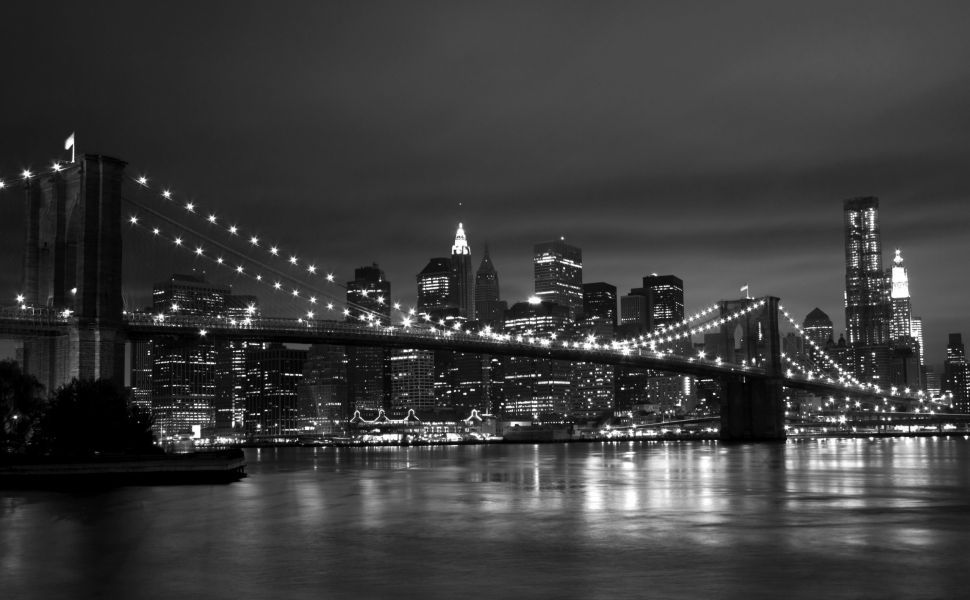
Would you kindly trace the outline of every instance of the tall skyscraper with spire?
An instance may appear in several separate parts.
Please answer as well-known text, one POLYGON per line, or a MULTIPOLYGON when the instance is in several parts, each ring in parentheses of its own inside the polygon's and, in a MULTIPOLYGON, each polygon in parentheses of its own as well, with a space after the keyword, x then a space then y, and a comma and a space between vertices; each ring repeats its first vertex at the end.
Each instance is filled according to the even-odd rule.
POLYGON ((912 335, 911 299, 909 290, 907 269, 903 264, 903 260, 900 249, 896 249, 890 276, 891 286, 891 306, 892 318, 890 324, 890 340, 895 342, 912 335))
POLYGON ((881 237, 878 218, 879 202, 877 197, 859 197, 844 200, 846 275, 845 304, 850 364, 855 376, 865 382, 873 382, 880 386, 888 384, 890 355, 890 325, 891 315, 887 280, 882 264, 881 237))
POLYGON ((896 386, 922 389, 924 377, 922 372, 921 321, 919 325, 919 335, 914 334, 914 321, 912 315, 907 269, 904 265, 901 250, 897 249, 888 276, 889 282, 891 315, 890 326, 890 340, 892 348, 891 382, 896 386))
POLYGON ((504 312, 507 304, 500 300, 500 291, 498 274, 491 260, 488 245, 486 244, 483 257, 475 276, 475 313, 478 320, 488 325, 495 327, 501 324, 504 319, 504 312))
POLYGON ((468 244, 462 223, 459 223, 451 255, 451 260, 454 285, 455 303, 458 307, 459 315, 470 320, 475 319, 475 293, 473 285, 473 275, 470 248, 468 244))

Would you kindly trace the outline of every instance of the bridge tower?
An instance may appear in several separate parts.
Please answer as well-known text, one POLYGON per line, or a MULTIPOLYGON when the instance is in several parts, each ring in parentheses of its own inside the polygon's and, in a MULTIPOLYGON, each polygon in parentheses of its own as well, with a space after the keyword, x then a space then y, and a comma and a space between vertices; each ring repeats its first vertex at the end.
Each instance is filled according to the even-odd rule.
POLYGON ((123 334, 121 204, 125 162, 107 156, 87 154, 60 170, 31 178, 25 183, 27 224, 23 272, 23 293, 28 304, 71 313, 76 319, 66 335, 44 339, 36 338, 24 340, 24 367, 51 391, 72 379, 122 378, 124 371, 124 338, 123 334))
MULTIPOLYGON (((772 441, 785 439, 784 418, 785 409, 782 381, 782 367, 778 318, 779 298, 766 296, 764 305, 746 314, 736 322, 724 324, 720 328, 717 353, 722 359, 732 362, 742 362, 763 369, 767 376, 752 377, 741 373, 728 375, 722 381, 721 422, 721 439, 727 441, 772 441), (740 331, 740 344, 736 347, 735 334, 740 331)), ((719 302, 720 313, 722 317, 740 309, 744 309, 760 301, 758 298, 719 302)))

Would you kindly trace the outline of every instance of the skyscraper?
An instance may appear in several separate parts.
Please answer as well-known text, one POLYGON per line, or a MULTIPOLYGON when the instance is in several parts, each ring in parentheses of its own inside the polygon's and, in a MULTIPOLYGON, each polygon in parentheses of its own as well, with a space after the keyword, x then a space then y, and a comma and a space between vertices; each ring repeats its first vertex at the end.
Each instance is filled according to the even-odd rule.
MULTIPOLYGON (((152 409, 155 417, 154 428, 161 437, 174 436, 185 430, 196 426, 206 429, 222 423, 217 423, 217 384, 216 365, 218 354, 214 342, 196 340, 158 339, 152 342, 151 358, 153 362, 150 377, 152 409)), ((198 275, 190 274, 174 274, 166 281, 157 283, 153 290, 153 313, 167 315, 172 314, 214 317, 227 317, 227 300, 230 296, 230 286, 213 283, 198 275)), ((231 427, 232 401, 230 393, 225 404, 218 406, 227 408, 221 415, 226 416, 225 428, 231 427)))
MULTIPOLYGON (((572 376, 573 386, 570 413, 573 418, 579 420, 596 418, 614 408, 615 366, 585 362, 573 362, 572 367, 572 376)), ((583 316, 580 326, 580 333, 587 339, 591 337, 601 342, 614 338, 617 325, 617 287, 604 282, 583 284, 583 316)))
POLYGON ((582 253, 580 248, 566 244, 563 237, 559 240, 537 244, 534 248, 534 270, 535 294, 543 301, 554 302, 568 308, 569 318, 575 321, 583 307, 582 276, 582 253))
MULTIPOLYGON (((350 346, 346 348, 347 361, 348 410, 376 410, 384 407, 386 394, 390 387, 386 385, 388 352, 383 348, 350 346)), ((376 319, 386 323, 390 321, 390 305, 391 283, 385 279, 383 271, 375 264, 369 267, 362 267, 355 270, 355 279, 347 283, 347 321, 358 322, 376 319)))
POLYGON ((950 333, 944 364, 943 394, 952 393, 953 411, 963 413, 970 413, 970 375, 961 333, 950 333))
POLYGON ((258 438, 281 439, 295 439, 301 434, 312 430, 309 420, 301 413, 298 389, 303 377, 304 366, 307 356, 306 350, 288 348, 281 344, 273 344, 263 349, 251 350, 246 353, 246 410, 244 420, 246 432, 258 438))
POLYGON ((366 266, 355 269, 355 279, 347 283, 346 292, 347 313, 346 320, 352 322, 368 321, 376 319, 385 324, 390 323, 390 310, 391 306, 390 297, 391 289, 390 282, 385 279, 383 271, 375 263, 370 266, 366 266))
POLYGON ((604 282, 582 284, 583 300, 583 315, 585 323, 589 325, 597 325, 602 324, 609 325, 609 333, 612 334, 612 328, 617 325, 617 287, 604 282))
POLYGON ((921 352, 917 338, 913 334, 913 323, 907 270, 903 263, 901 251, 897 249, 893 260, 893 264, 888 273, 890 297, 890 341, 891 349, 890 380, 892 384, 902 388, 910 388, 921 389, 923 385, 920 358, 921 352))
POLYGON ((894 342, 906 338, 912 337, 912 326, 911 303, 908 281, 908 274, 901 255, 901 250, 896 249, 890 276, 891 288, 891 303, 890 340, 894 342))
POLYGON ((500 300, 499 280, 497 272, 490 258, 488 246, 486 245, 481 263, 475 277, 475 313, 478 320, 487 325, 495 327, 500 325, 504 316, 506 304, 500 300))
POLYGON ((403 418, 410 409, 425 413, 435 408, 435 357, 433 351, 412 349, 393 349, 390 355, 390 367, 391 389, 389 413, 396 418, 403 418))
POLYGON ((642 278, 643 289, 648 300, 647 309, 648 327, 651 331, 665 325, 672 325, 684 319, 684 285, 681 279, 673 275, 659 275, 653 274, 642 278))
POLYGON ((874 382, 878 385, 885 385, 889 378, 890 307, 886 276, 882 264, 881 238, 878 217, 878 197, 858 197, 844 201, 846 276, 845 305, 849 352, 849 361, 855 376, 865 382, 874 382))
POLYGON ((338 433, 342 431, 348 415, 353 413, 347 407, 347 360, 344 347, 324 344, 316 344, 309 347, 307 358, 304 364, 303 378, 298 389, 300 417, 305 419, 316 433, 327 434, 338 433))
POLYGON ((432 258, 417 276, 417 310, 435 320, 458 316, 459 312, 455 297, 455 289, 452 262, 449 258, 432 258))
POLYGON ((471 253, 462 224, 459 223, 451 254, 451 264, 454 286, 454 297, 459 315, 469 320, 475 319, 475 293, 471 257, 471 253))
MULTIPOLYGON (((507 357, 504 363, 504 411, 511 415, 529 416, 536 418, 564 415, 568 412, 571 387, 571 368, 569 362, 542 358, 522 357, 507 357)), ((559 333, 570 318, 569 308, 553 302, 526 303, 522 301, 510 307, 506 313, 504 331, 513 336, 538 336, 547 337, 553 333, 559 333)))

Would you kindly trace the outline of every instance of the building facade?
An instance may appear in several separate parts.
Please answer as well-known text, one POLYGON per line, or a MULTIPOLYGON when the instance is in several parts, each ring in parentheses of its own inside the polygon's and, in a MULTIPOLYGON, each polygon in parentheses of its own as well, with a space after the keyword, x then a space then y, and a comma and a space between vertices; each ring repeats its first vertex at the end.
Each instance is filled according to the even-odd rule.
POLYGON ((874 197, 858 197, 844 201, 845 248, 846 270, 845 305, 847 340, 851 370, 858 380, 884 385, 889 382, 890 349, 890 296, 882 260, 882 249, 879 222, 879 200, 874 197))
POLYGON ((542 302, 552 302, 567 308, 570 320, 575 320, 583 310, 582 271, 582 253, 580 248, 565 243, 564 238, 559 240, 537 244, 534 248, 534 286, 535 294, 542 302))

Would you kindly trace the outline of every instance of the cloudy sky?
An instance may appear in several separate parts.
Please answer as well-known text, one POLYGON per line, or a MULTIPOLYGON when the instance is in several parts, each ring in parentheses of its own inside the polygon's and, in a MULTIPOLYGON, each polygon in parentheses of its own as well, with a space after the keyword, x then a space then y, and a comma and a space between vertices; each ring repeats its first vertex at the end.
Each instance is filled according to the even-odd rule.
MULTIPOLYGON (((115 155, 155 182, 347 280, 356 266, 378 262, 401 301, 414 301, 416 275, 430 257, 448 255, 458 221, 465 223, 476 266, 488 241, 506 300, 522 300, 532 292, 531 245, 560 236, 584 250, 584 280, 612 282, 624 294, 650 272, 678 274, 685 282, 688 310, 737 295, 746 282, 754 295, 778 295, 799 319, 818 305, 843 329, 844 257, 842 199, 862 195, 879 196, 884 253, 902 248, 910 273, 914 312, 924 317, 929 357, 941 361, 948 331, 970 331, 966 310, 970 171, 970 4, 921 2, 587 3, 258 2, 84 2, 4 3, 0 15, 4 84, 0 97, 0 176, 8 180, 26 166, 43 168, 60 155, 65 136, 76 130, 79 151, 115 155)), ((130 304, 147 303, 150 282, 171 272, 207 268, 212 278, 267 297, 272 294, 154 243, 143 230, 126 233, 130 304)), ((0 294, 12 297, 19 288, 23 207, 17 190, 0 191, 0 294)), ((133 200, 166 210, 157 195, 131 190, 133 200)), ((170 213, 217 238, 221 234, 177 211, 170 213)))

